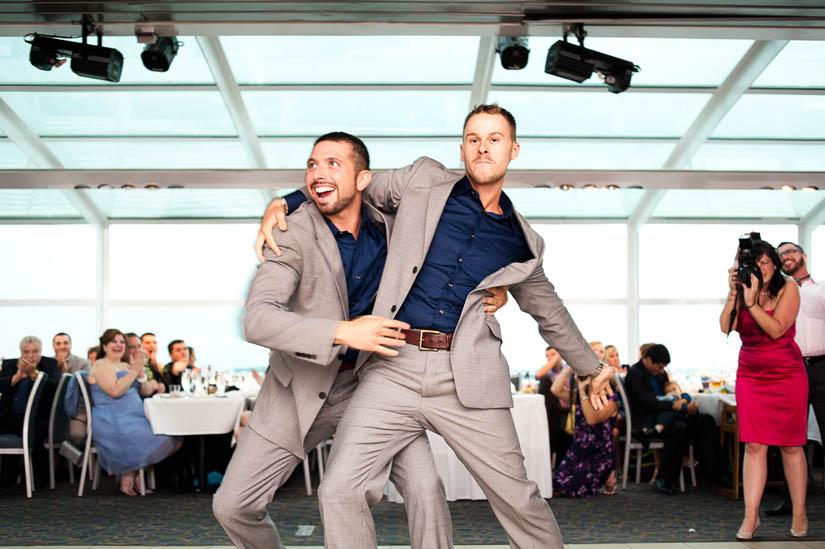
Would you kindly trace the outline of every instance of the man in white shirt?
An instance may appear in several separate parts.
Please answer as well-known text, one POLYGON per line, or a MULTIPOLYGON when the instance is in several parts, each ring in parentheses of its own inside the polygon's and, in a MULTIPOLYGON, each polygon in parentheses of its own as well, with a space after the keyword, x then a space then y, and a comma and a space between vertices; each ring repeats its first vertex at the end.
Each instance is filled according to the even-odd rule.
MULTIPOLYGON (((817 283, 812 279, 807 269, 807 256, 800 246, 791 242, 782 242, 777 249, 782 265, 782 270, 785 275, 792 277, 800 287, 800 307, 796 322, 796 333, 795 340, 803 356, 807 372, 809 385, 809 404, 813 406, 820 433, 825 433, 825 284, 817 283)), ((766 511, 770 515, 791 515, 791 509, 787 491, 783 488, 783 498, 777 506, 766 511)))

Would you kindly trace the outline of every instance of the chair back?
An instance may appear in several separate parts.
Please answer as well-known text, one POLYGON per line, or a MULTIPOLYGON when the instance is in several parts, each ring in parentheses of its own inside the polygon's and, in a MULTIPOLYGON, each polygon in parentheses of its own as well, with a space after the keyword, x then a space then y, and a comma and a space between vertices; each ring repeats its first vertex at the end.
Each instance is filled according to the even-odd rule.
POLYGON ((92 438, 93 420, 92 407, 87 377, 83 375, 84 371, 79 371, 74 374, 76 379, 77 384, 81 394, 86 411, 86 439, 84 453, 87 456, 91 447, 92 438))
POLYGON ((617 389, 619 393, 625 412, 625 421, 626 431, 625 436, 627 441, 631 441, 632 423, 631 417, 632 417, 631 409, 624 386, 624 381, 622 377, 619 373, 614 373, 614 377, 617 389))
POLYGON ((70 373, 64 373, 60 378, 52 405, 49 418, 49 429, 47 442, 54 444, 60 443, 66 439, 68 435, 69 423, 69 418, 64 409, 64 403, 67 389, 72 376, 70 373))
POLYGON ((37 422, 37 418, 41 395, 44 387, 46 374, 43 372, 38 372, 27 401, 23 423, 23 444, 24 452, 28 452, 34 448, 36 438, 37 422))

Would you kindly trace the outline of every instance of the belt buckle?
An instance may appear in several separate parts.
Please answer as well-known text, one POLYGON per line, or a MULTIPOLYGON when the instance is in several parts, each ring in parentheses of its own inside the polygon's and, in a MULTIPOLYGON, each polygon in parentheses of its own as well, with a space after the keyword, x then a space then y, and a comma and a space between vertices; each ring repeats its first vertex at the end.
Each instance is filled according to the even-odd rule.
POLYGON ((440 334, 441 332, 436 330, 432 330, 421 329, 419 332, 419 340, 418 349, 421 351, 437 351, 440 349, 433 347, 424 347, 422 343, 423 341, 423 337, 425 333, 440 334))

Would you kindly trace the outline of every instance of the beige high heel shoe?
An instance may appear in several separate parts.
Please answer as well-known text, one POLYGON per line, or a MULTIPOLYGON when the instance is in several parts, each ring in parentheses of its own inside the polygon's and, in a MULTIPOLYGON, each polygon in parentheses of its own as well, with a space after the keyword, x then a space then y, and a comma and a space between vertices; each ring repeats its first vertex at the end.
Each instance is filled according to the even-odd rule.
POLYGON ((790 535, 795 538, 802 538, 807 537, 808 533, 808 522, 807 517, 804 519, 805 528, 800 530, 795 530, 792 526, 790 529, 790 535))
POLYGON ((752 531, 745 531, 740 527, 736 534, 736 539, 740 541, 748 541, 752 539, 755 535, 758 529, 761 525, 761 522, 759 518, 757 518, 756 524, 752 531))

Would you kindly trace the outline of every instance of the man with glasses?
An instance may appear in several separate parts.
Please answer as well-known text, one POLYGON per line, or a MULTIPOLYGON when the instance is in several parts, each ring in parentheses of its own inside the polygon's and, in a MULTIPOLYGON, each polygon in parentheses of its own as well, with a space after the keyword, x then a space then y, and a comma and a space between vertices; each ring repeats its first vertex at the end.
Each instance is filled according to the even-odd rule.
MULTIPOLYGON (((809 385, 809 405, 813 406, 820 433, 825 435, 825 284, 815 283, 807 269, 807 256, 800 246, 791 242, 782 242, 777 248, 782 265, 782 272, 796 281, 799 286, 800 306, 796 322, 796 333, 795 340, 802 353, 807 372, 809 385)), ((782 499, 775 507, 765 512, 770 515, 792 515, 792 510, 787 485, 782 490, 782 499)))

